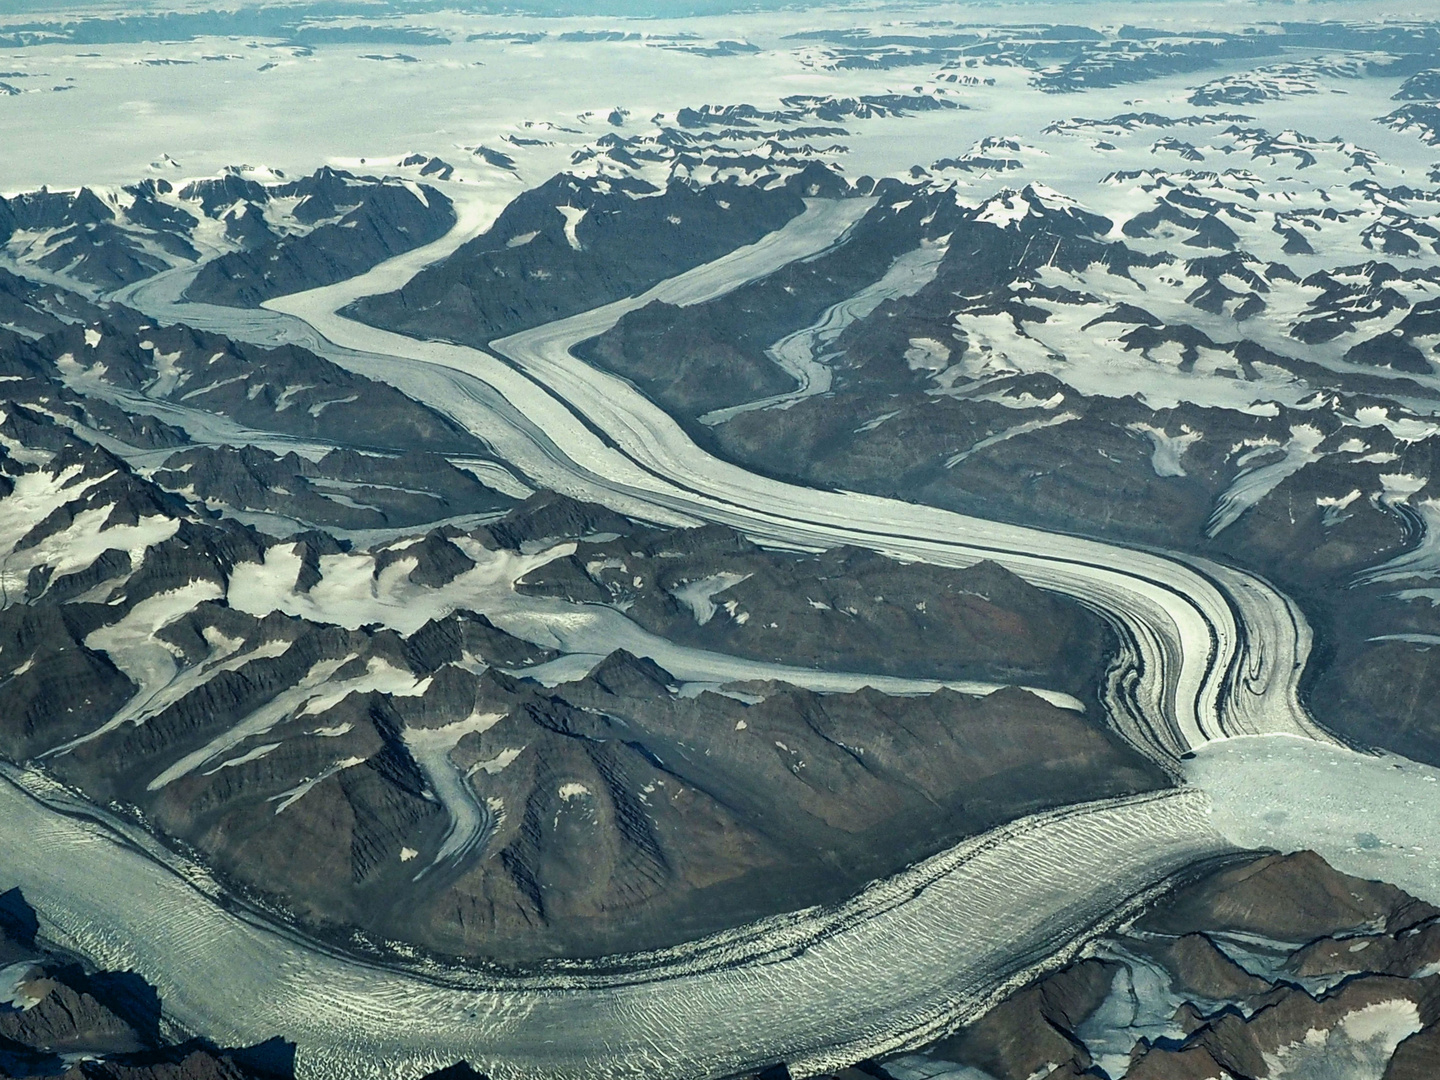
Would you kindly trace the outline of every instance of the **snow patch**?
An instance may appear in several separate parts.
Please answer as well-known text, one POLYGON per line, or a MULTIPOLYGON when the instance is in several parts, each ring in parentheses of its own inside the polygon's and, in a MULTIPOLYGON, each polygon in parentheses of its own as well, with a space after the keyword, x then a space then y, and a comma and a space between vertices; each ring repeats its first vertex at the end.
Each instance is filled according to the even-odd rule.
POLYGON ((475 763, 468 771, 467 776, 471 776, 481 771, 492 776, 502 771, 516 759, 524 751, 525 745, 517 748, 507 748, 501 751, 494 757, 485 761, 475 763))
POLYGON ((711 598, 748 579, 752 575, 748 573, 722 572, 672 589, 671 594, 680 602, 690 609, 698 625, 706 625, 714 616, 718 608, 711 598))
POLYGON ((1187 426, 1182 425, 1180 434, 1172 436, 1163 429, 1142 423, 1130 424, 1130 430, 1141 432, 1149 437, 1153 447, 1151 458, 1152 469, 1157 477, 1183 477, 1187 475, 1181 463, 1186 449, 1203 438, 1202 433, 1193 431, 1187 426))
POLYGON ((1029 421, 1004 430, 979 441, 969 448, 950 457, 945 463, 945 468, 952 468, 976 453, 1015 437, 1047 428, 1061 425, 1079 419, 1079 414, 1064 412, 1054 416, 1029 421))
POLYGON ((267 801, 277 803, 274 813, 278 816, 300 799, 318 784, 344 770, 364 763, 365 759, 361 757, 349 757, 335 762, 316 776, 306 780, 286 791, 270 797, 267 801))
POLYGON ((577 251, 582 250, 582 246, 575 231, 588 212, 587 208, 580 208, 566 205, 555 207, 565 219, 564 232, 567 241, 572 248, 577 251))
MULTIPOLYGON (((1322 457, 1317 451, 1325 436, 1317 427, 1306 424, 1292 427, 1282 459, 1239 474, 1218 500, 1206 528, 1206 536, 1214 537, 1236 521, 1249 509, 1260 502, 1285 479, 1322 457)), ((1238 463, 1244 465, 1251 455, 1264 451, 1269 447, 1262 447, 1242 457, 1238 463)))
POLYGON ((908 339, 908 346, 904 354, 904 358, 910 370, 914 371, 925 370, 936 372, 943 371, 950 363, 950 350, 945 344, 932 338, 917 337, 908 339))

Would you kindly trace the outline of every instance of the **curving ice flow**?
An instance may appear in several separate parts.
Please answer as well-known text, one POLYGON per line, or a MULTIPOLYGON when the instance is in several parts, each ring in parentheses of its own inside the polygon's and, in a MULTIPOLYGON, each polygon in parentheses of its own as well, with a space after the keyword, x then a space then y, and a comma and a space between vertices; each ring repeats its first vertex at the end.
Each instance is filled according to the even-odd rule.
MULTIPOLYGON (((1037 585, 1069 594, 1110 617, 1123 641, 1128 663, 1110 679, 1113 719, 1133 742, 1168 761, 1214 739, 1244 734, 1289 733, 1324 739, 1295 697, 1296 683, 1308 653, 1309 629, 1291 603, 1259 579, 1220 567, 852 492, 821 491, 763 478, 701 451, 671 418, 626 382, 576 359, 572 347, 613 327, 624 314, 656 299, 681 306, 702 302, 833 244, 869 208, 870 200, 812 201, 804 214, 755 243, 632 297, 492 343, 492 353, 447 342, 418 340, 360 324, 338 313, 352 299, 403 283, 419 260, 416 256, 340 284, 270 301, 267 308, 296 316, 329 341, 346 349, 407 359, 477 381, 525 420, 522 426, 493 411, 481 434, 535 482, 659 520, 708 520, 730 525, 763 542, 813 547, 853 544, 908 559, 962 567, 989 558, 1037 585), (1247 618, 1264 620, 1263 628, 1249 626, 1247 618)), ((395 384, 465 423, 466 411, 445 379, 427 387, 401 373, 395 384)))
POLYGON ((455 764, 449 754, 465 734, 483 732, 503 718, 503 714, 480 714, 476 713, 458 722, 436 728, 407 727, 402 734, 407 747, 424 773, 439 801, 450 813, 450 825, 439 849, 431 864, 416 873, 417 881, 431 866, 457 861, 479 846, 493 826, 493 815, 466 781, 467 777, 455 764))
MULTIPOLYGON (((576 965, 532 975, 435 968, 412 958, 405 971, 342 956, 222 900, 201 869, 183 864, 146 836, 24 773, 0 783, 0 841, 7 851, 0 888, 19 883, 43 916, 46 931, 109 966, 136 970, 155 983, 173 1021, 227 1044, 281 1036, 296 1042, 301 1077, 413 1076, 463 1057, 495 1077, 699 1077, 733 1075, 784 1059, 802 1074, 921 1045, 1041 971, 1066 962, 1186 866, 1234 849, 1211 825, 1208 795, 1195 788, 1079 806, 1022 819, 961 844, 866 890, 840 907, 793 912, 660 953, 618 958, 607 972, 576 965)), ((1112 622, 1123 646, 1107 682, 1106 704, 1119 731, 1163 762, 1230 735, 1276 732, 1323 740, 1295 695, 1311 638, 1296 607, 1260 579, 1202 560, 1134 550, 850 492, 818 491, 765 479, 705 454, 630 385, 576 360, 570 349, 650 299, 696 303, 834 243, 868 206, 864 200, 814 203, 789 225, 750 246, 627 300, 496 342, 491 352, 386 333, 336 314, 351 299, 394 287, 483 227, 485 215, 466 211, 452 236, 343 284, 270 302, 265 331, 321 336, 326 356, 392 384, 472 428, 533 482, 657 521, 727 523, 762 541, 813 548, 848 542, 902 558, 960 566, 991 558, 1033 583, 1075 596, 1112 622)), ((457 834, 464 844, 484 826, 478 819, 457 834)))
POLYGON ((698 418, 702 424, 717 425, 745 412, 771 408, 788 408, 800 400, 828 392, 832 384, 832 372, 828 362, 833 356, 824 353, 850 324, 872 313, 884 300, 914 295, 934 278, 948 247, 942 244, 924 243, 919 247, 898 257, 883 276, 854 295, 827 308, 813 324, 787 335, 767 350, 767 355, 799 384, 794 391, 709 412, 698 418))
POLYGON ((871 887, 836 909, 807 909, 660 953, 628 958, 628 967, 603 973, 581 969, 518 977, 442 970, 407 973, 343 957, 244 911, 227 909, 209 875, 55 786, 0 768, 0 822, 27 838, 7 853, 4 872, 22 883, 47 935, 74 945, 106 967, 139 971, 156 985, 170 1020, 226 1044, 250 1043, 278 1035, 297 1043, 297 1073, 304 1078, 412 1077, 463 1058, 499 1080, 540 1075, 562 1080, 731 1076, 783 1059, 804 1075, 921 1044, 1042 970, 1071 960, 1086 942, 1132 915, 1173 873, 1229 849, 1207 826, 1204 795, 1183 790, 1075 807, 1027 818, 969 841, 871 887))

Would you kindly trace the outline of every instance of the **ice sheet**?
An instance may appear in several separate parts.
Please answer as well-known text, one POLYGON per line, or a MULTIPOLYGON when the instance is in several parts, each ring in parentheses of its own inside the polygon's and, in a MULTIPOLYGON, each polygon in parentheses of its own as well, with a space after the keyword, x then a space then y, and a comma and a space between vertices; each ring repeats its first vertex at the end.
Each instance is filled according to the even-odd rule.
POLYGON ((1339 870, 1362 877, 1387 881, 1433 903, 1440 903, 1440 845, 1435 826, 1440 820, 1440 770, 1391 754, 1366 755, 1337 746, 1284 736, 1261 736, 1234 739, 1202 748, 1184 765, 1187 780, 1208 792, 1213 802, 1212 820, 1216 828, 1238 846, 1315 850, 1339 870))

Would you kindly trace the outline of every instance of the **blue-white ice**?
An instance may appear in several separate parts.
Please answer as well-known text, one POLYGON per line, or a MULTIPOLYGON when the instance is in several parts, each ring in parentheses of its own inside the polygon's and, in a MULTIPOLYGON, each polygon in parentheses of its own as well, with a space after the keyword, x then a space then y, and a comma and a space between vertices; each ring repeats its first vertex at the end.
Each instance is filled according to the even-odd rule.
POLYGON ((1435 904, 1440 898, 1440 770, 1390 753, 1371 755, 1313 741, 1278 735, 1238 738, 1202 747, 1183 765, 1187 781, 1206 791, 1213 803, 1211 821, 1218 830, 1239 847, 1314 850, 1340 870, 1363 878, 1385 880, 1435 904))

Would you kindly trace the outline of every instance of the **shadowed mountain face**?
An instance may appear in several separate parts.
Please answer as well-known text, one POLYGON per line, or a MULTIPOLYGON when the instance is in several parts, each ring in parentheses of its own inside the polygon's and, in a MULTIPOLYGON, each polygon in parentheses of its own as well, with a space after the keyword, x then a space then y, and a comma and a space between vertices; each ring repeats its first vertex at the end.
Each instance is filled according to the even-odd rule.
POLYGON ((611 605, 648 630, 668 639, 739 656, 836 671, 867 671, 892 676, 1024 683, 1089 696, 1109 643, 1100 623, 1077 606, 1033 587, 991 562, 960 570, 900 564, 865 550, 842 548, 807 557, 778 558, 724 528, 711 527, 580 543, 573 555, 551 562, 520 579, 516 588, 527 594, 611 605))
POLYGON ((584 679, 516 702, 494 726, 460 740, 453 756, 475 772, 474 787, 499 819, 491 844, 500 852, 455 883, 463 916, 445 930, 471 941, 535 926, 562 951, 622 949, 720 928, 721 920, 793 907, 797 898, 838 900, 890 866, 910 860, 1024 812, 1081 798, 1126 793, 1164 783, 1150 766, 1076 715, 1014 690, 978 700, 947 692, 907 700, 864 690, 850 695, 818 695, 781 684, 747 684, 740 700, 715 692, 677 700, 667 671, 617 652, 584 679))
POLYGON ((219 177, 190 182, 178 188, 164 178, 153 178, 116 191, 33 192, 0 199, 0 237, 18 261, 105 291, 137 283, 167 270, 201 265, 188 293, 191 300, 250 308, 275 296, 333 283, 362 272, 388 258, 440 238, 456 220, 449 198, 431 186, 404 186, 394 178, 360 177, 326 167, 307 177, 290 181, 264 170, 229 169, 219 177))
MULTIPOLYGON (((0 894, 0 961, 6 997, 0 1001, 0 1072, 9 1077, 62 1077, 66 1080, 293 1080, 296 1070, 296 1046, 278 1037, 247 1047, 221 1048, 202 1038, 179 1039, 161 1027, 164 1004, 153 987, 131 972, 97 969, 82 958, 37 937, 29 926, 38 918, 19 889, 0 894)), ((483 1080, 467 1063, 460 1062, 426 1076, 425 1080, 483 1080)))
POLYGON ((8 328, 0 327, 7 400, 25 406, 60 399, 64 419, 136 449, 255 443, 396 453, 410 451, 486 457, 485 443, 449 419, 387 385, 354 373, 298 346, 264 347, 179 324, 166 325, 122 305, 92 302, 65 290, 39 285, 0 269, 0 304, 6 308, 8 328))
POLYGON ((389 183, 380 184, 324 169, 304 181, 262 189, 263 201, 300 199, 292 212, 295 220, 310 229, 295 236, 275 235, 263 224, 263 214, 253 202, 228 212, 225 222, 241 249, 205 263, 185 293, 190 300, 243 307, 256 306, 271 298, 348 279, 393 256, 439 239, 456 223, 450 199, 432 187, 414 188, 389 183))

